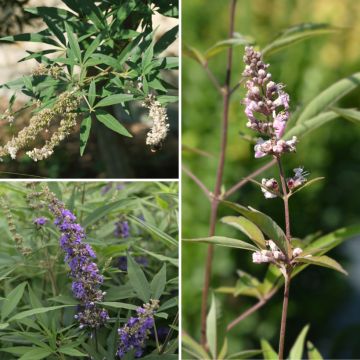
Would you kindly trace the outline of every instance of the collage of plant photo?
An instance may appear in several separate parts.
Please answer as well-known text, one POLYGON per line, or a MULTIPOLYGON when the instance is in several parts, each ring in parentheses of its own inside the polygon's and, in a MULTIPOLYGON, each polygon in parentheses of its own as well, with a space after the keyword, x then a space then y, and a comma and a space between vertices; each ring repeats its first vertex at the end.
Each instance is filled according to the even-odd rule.
POLYGON ((243 360, 305 360, 360 359, 360 175, 360 55, 358 46, 360 30, 360 0, 0 0, 0 245, 0 360, 243 360))

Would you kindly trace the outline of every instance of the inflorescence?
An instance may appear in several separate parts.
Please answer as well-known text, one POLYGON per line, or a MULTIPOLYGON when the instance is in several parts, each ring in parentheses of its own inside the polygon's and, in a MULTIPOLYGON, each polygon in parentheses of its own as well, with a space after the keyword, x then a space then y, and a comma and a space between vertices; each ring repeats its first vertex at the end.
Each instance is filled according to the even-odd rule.
POLYGON ((115 223, 115 225, 114 236, 118 238, 128 238, 130 235, 130 227, 128 221, 121 219, 115 223))
POLYGON ((289 95, 283 90, 285 85, 278 83, 278 84, 271 80, 271 75, 267 70, 270 64, 265 64, 261 57, 261 53, 254 50, 253 47, 245 47, 245 54, 243 59, 246 65, 242 75, 249 80, 246 81, 247 93, 244 102, 246 106, 245 113, 248 119, 247 126, 258 133, 262 136, 270 137, 266 141, 262 137, 258 139, 254 149, 256 158, 272 155, 279 156, 286 152, 292 152, 296 150, 297 139, 295 136, 290 140, 286 141, 280 138, 283 136, 289 116, 289 95))
POLYGON ((130 317, 126 324, 122 327, 118 329, 118 332, 120 340, 119 346, 117 352, 118 358, 123 358, 129 351, 134 350, 135 352, 135 357, 141 357, 143 353, 145 345, 145 341, 147 340, 154 325, 154 315, 159 306, 159 300, 150 300, 150 302, 136 309, 137 317, 130 317))
POLYGON ((151 130, 147 133, 146 144, 150 146, 153 152, 162 147, 161 146, 166 138, 170 126, 168 122, 168 118, 166 110, 156 99, 154 95, 149 95, 143 103, 143 106, 149 109, 149 117, 153 122, 151 130))
POLYGON ((44 146, 40 148, 34 148, 26 153, 30 158, 36 161, 45 159, 52 155, 56 146, 68 136, 76 125, 77 111, 80 101, 74 90, 70 92, 68 91, 61 94, 58 97, 52 108, 45 108, 41 110, 32 117, 28 126, 23 129, 5 145, 0 148, 0 157, 8 155, 13 159, 15 159, 19 150, 23 149, 36 139, 43 130, 48 131, 51 123, 58 119, 61 119, 58 129, 51 135, 50 139, 46 141, 44 146))
POLYGON ((103 300, 105 293, 101 291, 100 287, 104 281, 103 276, 99 274, 99 270, 94 260, 97 256, 91 246, 83 241, 86 236, 83 228, 76 221, 76 216, 70 211, 65 208, 63 203, 58 200, 53 193, 45 189, 45 194, 49 203, 49 209, 55 215, 55 219, 54 223, 61 232, 60 245, 66 254, 65 261, 70 266, 70 275, 73 280, 72 287, 73 295, 80 300, 81 304, 79 311, 75 318, 79 321, 81 329, 85 327, 92 329, 97 328, 105 323, 109 319, 109 315, 105 309, 99 307, 96 303, 103 300))

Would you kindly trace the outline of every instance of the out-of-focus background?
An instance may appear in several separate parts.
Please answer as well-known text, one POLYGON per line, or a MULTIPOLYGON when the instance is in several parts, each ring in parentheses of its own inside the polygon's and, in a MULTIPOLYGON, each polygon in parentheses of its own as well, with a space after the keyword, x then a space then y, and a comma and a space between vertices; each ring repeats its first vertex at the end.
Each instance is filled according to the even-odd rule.
MULTIPOLYGON (((360 2, 351 0, 293 0, 238 0, 235 31, 254 37, 260 47, 266 45, 283 29, 292 25, 307 22, 329 23, 345 29, 337 34, 318 37, 297 44, 268 58, 274 81, 286 83, 286 91, 290 94, 292 110, 305 103, 334 82, 359 70, 360 2)), ((290 202, 293 235, 300 237, 320 231, 326 233, 341 227, 360 223, 360 126, 339 118, 316 130, 300 142, 295 155, 285 157, 285 166, 289 175, 292 168, 302 165, 311 173, 311 177, 326 176, 324 180, 304 190, 292 198, 290 202)), ((292 282, 288 321, 287 350, 305 324, 311 324, 308 337, 326 358, 360 358, 360 343, 358 339, 360 327, 360 237, 349 241, 329 253, 341 262, 349 272, 349 277, 318 267, 309 267, 292 282)), ((183 58, 183 162, 213 190, 217 162, 216 158, 199 156, 188 148, 198 148, 215 155, 219 150, 221 100, 198 63, 188 58, 183 58)), ((229 1, 183 0, 183 43, 204 51, 216 42, 227 38, 229 1)), ((182 253, 183 328, 199 341, 200 329, 200 302, 206 246, 185 244, 182 253)), ((243 88, 235 94, 231 103, 229 141, 225 171, 225 183, 228 188, 268 160, 254 159, 252 145, 240 138, 239 132, 251 133, 245 126, 244 107, 239 103, 244 94, 243 88)), ((281 290, 266 306, 233 329, 229 336, 231 352, 259 348, 258 338, 266 338, 277 349, 282 297, 281 290)), ((203 194, 184 173, 183 178, 183 239, 208 235, 209 205, 203 194)), ((213 266, 212 288, 234 285, 237 279, 236 270, 240 268, 262 278, 267 266, 253 265, 249 253, 220 248, 216 248, 213 266)), ((258 188, 250 183, 232 196, 230 200, 254 207, 271 215, 279 224, 283 225, 283 205, 279 199, 265 200, 258 188)), ((236 298, 225 295, 218 295, 221 305, 222 320, 226 325, 255 301, 244 297, 236 298)), ((210 67, 223 83, 225 71, 226 55, 222 52, 210 61, 210 67)), ((243 46, 235 49, 233 84, 238 80, 243 69, 243 46)), ((342 107, 359 107, 360 93, 357 89, 340 102, 342 107)), ((216 234, 238 238, 241 234, 218 222, 216 234)), ((233 214, 231 210, 221 207, 220 216, 233 214)), ((270 177, 276 175, 275 169, 264 174, 270 177)))
MULTIPOLYGON (((132 104, 132 118, 121 113, 116 114, 124 119, 124 124, 135 137, 125 138, 96 123, 93 128, 83 158, 79 154, 79 129, 61 144, 49 159, 35 163, 24 154, 15 161, 7 158, 0 165, 0 178, 37 176, 55 178, 178 178, 178 104, 169 104, 168 109, 170 132, 162 150, 153 153, 145 143, 146 135, 151 125, 147 117, 147 111, 139 104, 132 104)), ((0 37, 27 32, 37 32, 44 28, 44 24, 38 19, 24 11, 24 7, 47 6, 66 7, 60 0, 0 0, 0 37)), ((36 51, 50 48, 45 44, 38 44, 23 42, 12 44, 0 42, 0 85, 30 73, 37 65, 36 61, 17 62, 27 55, 26 50, 36 51)), ((25 112, 23 116, 16 120, 16 124, 10 128, 6 122, 0 120, 0 144, 3 144, 27 124, 31 116, 30 112, 25 112)), ((165 17, 157 13, 154 16, 154 28, 158 37, 178 23, 178 19, 165 17)), ((6 111, 12 92, 0 89, 0 115, 6 111)), ((178 80, 178 71, 167 71, 165 75, 168 82, 177 88, 178 80)), ((178 42, 174 42, 166 51, 163 56, 178 56, 178 42)), ((19 100, 15 104, 14 109, 20 108, 26 101, 26 97, 19 96, 19 100)), ((172 95, 177 95, 175 90, 172 95)))

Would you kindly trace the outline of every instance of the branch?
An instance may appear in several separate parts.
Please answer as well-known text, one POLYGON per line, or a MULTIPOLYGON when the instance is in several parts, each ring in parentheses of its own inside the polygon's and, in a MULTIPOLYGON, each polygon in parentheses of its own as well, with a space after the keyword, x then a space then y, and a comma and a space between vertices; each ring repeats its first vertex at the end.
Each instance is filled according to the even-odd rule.
POLYGON ((231 195, 246 184, 253 178, 259 175, 276 164, 276 160, 274 158, 273 160, 259 168, 236 184, 223 194, 223 200, 227 198, 231 195))
POLYGON ((198 177, 194 174, 187 168, 184 166, 182 166, 182 168, 183 172, 191 178, 205 194, 210 201, 211 198, 211 193, 198 177))

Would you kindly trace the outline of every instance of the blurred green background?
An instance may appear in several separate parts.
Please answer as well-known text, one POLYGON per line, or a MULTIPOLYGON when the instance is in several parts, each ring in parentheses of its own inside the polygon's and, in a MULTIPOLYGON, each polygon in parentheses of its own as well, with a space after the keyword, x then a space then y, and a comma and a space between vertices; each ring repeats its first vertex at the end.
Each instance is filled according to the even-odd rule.
MULTIPOLYGON (((274 81, 286 83, 286 91, 290 94, 292 111, 309 101, 322 90, 338 80, 359 70, 360 60, 358 42, 360 30, 360 2, 351 0, 238 0, 236 15, 235 31, 254 37, 261 48, 271 41, 281 30, 292 25, 307 22, 329 23, 345 29, 337 34, 317 37, 294 45, 268 58, 274 81)), ((339 118, 314 131, 300 142, 295 155, 285 157, 284 164, 289 175, 292 168, 302 165, 311 173, 311 177, 326 176, 324 180, 294 196, 290 202, 293 235, 300 237, 319 231, 326 233, 341 227, 360 222, 359 200, 360 196, 360 126, 339 118)), ((358 337, 360 326, 360 237, 348 241, 328 254, 342 263, 349 272, 347 278, 330 270, 311 267, 299 275, 292 283, 288 321, 287 350, 305 324, 311 324, 308 337, 326 358, 360 358, 360 344, 358 337)), ((219 134, 222 103, 203 70, 194 60, 183 57, 183 161, 209 188, 213 189, 217 162, 216 157, 204 157, 190 151, 188 147, 201 149, 215 155, 219 152, 219 134)), ((227 38, 230 1, 183 0, 183 43, 204 51, 216 42, 227 38)), ((200 336, 200 306, 206 245, 183 245, 182 260, 183 328, 198 341, 200 336)), ((229 140, 224 182, 227 188, 269 160, 254 160, 252 145, 240 138, 239 131, 253 135, 245 126, 244 107, 239 103, 245 92, 242 87, 233 97, 230 109, 229 140)), ((277 347, 282 298, 281 291, 261 310, 244 321, 230 332, 230 353, 259 347, 259 338, 264 337, 277 347)), ((203 194, 187 176, 183 173, 182 238, 198 237, 208 235, 209 204, 203 194)), ((212 289, 222 286, 234 286, 237 278, 236 270, 241 269, 262 277, 267 267, 253 264, 248 253, 216 247, 213 265, 212 289)), ((230 200, 254 207, 271 215, 279 224, 283 225, 283 205, 279 199, 265 200, 256 186, 249 184, 232 196, 230 200)), ((244 297, 236 298, 226 295, 219 295, 222 311, 222 320, 226 325, 255 301, 244 297)), ((226 54, 222 52, 210 61, 210 67, 223 83, 225 73, 226 54)), ((243 69, 243 47, 235 47, 233 85, 237 82, 243 69)), ((345 97, 339 104, 344 107, 359 107, 360 91, 356 90, 345 97)), ((216 234, 239 238, 241 234, 217 222, 216 234)), ((220 207, 219 217, 232 214, 230 210, 220 207)), ((276 175, 275 168, 263 173, 268 177, 276 175)))

